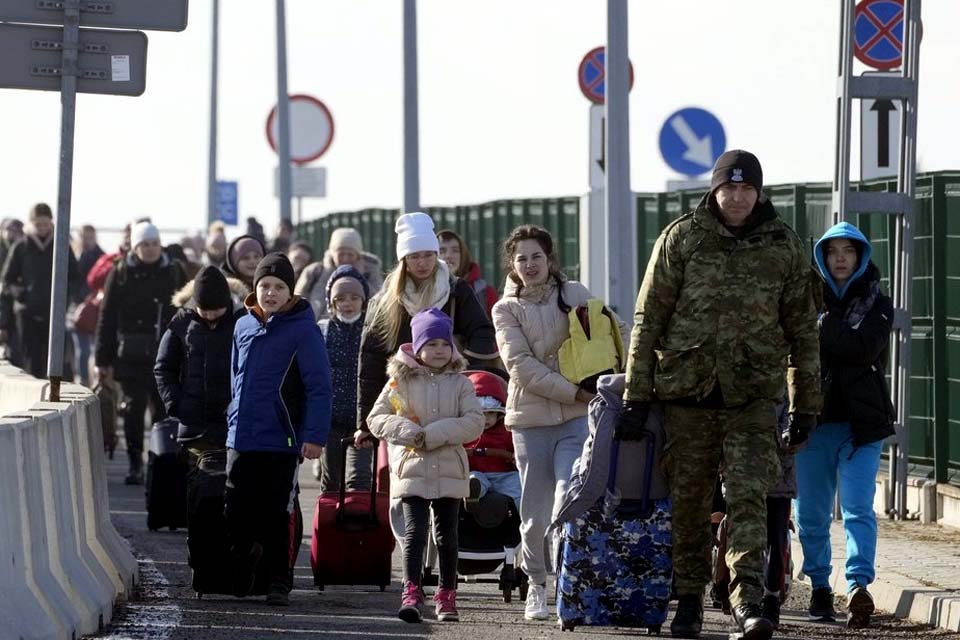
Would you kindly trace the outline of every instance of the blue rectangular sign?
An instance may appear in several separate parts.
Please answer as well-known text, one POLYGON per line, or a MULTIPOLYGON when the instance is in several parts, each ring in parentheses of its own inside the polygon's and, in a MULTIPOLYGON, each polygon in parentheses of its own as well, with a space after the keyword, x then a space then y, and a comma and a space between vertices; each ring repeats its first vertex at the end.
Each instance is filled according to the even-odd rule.
POLYGON ((217 215, 218 219, 229 225, 238 225, 238 182, 234 181, 217 181, 218 198, 217 215))

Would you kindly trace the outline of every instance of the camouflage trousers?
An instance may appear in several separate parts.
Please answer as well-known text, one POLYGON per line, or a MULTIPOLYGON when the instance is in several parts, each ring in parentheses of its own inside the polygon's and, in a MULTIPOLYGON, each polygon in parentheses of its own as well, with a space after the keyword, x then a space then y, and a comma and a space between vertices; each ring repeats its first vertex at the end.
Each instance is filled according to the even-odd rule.
POLYGON ((723 471, 729 530, 726 561, 730 571, 730 600, 732 607, 744 602, 758 604, 763 595, 763 553, 766 546, 766 493, 780 470, 773 427, 777 419, 774 402, 758 400, 738 409, 708 409, 666 405, 667 439, 664 456, 665 469, 670 481, 673 510, 673 560, 677 595, 700 594, 711 578, 711 553, 713 541, 710 520, 713 496, 718 472, 723 471))

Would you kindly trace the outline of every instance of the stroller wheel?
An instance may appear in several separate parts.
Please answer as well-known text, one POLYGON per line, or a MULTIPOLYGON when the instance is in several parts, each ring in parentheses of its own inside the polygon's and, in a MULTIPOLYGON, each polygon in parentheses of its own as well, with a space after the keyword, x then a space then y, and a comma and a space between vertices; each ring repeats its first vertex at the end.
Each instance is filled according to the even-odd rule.
POLYGON ((525 573, 521 573, 519 588, 519 594, 520 600, 525 601, 528 593, 529 582, 528 578, 525 573))
POLYGON ((503 602, 508 604, 512 602, 512 587, 507 586, 503 586, 502 589, 503 598, 503 602))

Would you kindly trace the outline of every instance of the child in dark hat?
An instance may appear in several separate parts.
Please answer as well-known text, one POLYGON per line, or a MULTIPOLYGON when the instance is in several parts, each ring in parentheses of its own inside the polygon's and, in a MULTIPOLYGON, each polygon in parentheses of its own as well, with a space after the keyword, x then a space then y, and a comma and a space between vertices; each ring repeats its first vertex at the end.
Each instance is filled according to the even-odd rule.
POLYGON ((234 326, 241 312, 234 312, 229 288, 224 274, 217 267, 207 266, 200 271, 194 281, 192 300, 194 304, 180 309, 171 321, 161 340, 154 369, 158 390, 167 414, 180 420, 179 440, 191 453, 192 469, 202 451, 224 448, 227 434, 226 409, 230 399, 230 358, 234 326))
MULTIPOLYGON (((342 265, 334 270, 326 285, 326 300, 329 316, 318 323, 325 338, 325 342, 331 365, 333 400, 331 431, 323 455, 312 463, 314 476, 320 483, 322 492, 338 491, 340 487, 341 439, 353 435, 357 418, 357 382, 360 345, 369 293, 367 281, 357 269, 350 265, 342 265)), ((371 478, 371 449, 350 447, 347 452, 346 484, 349 491, 369 489, 371 478)))
POLYGON ((269 580, 268 605, 288 606, 291 571, 289 550, 292 544, 299 546, 300 540, 289 540, 290 509, 296 507, 297 478, 300 456, 311 460, 321 456, 330 426, 331 406, 330 369, 324 341, 309 303, 292 293, 294 285, 293 268, 285 254, 273 253, 261 259, 253 277, 254 291, 246 299, 247 314, 237 320, 232 347, 232 400, 228 409, 226 516, 234 566, 234 594, 241 598, 251 590, 258 562, 265 562, 269 580))

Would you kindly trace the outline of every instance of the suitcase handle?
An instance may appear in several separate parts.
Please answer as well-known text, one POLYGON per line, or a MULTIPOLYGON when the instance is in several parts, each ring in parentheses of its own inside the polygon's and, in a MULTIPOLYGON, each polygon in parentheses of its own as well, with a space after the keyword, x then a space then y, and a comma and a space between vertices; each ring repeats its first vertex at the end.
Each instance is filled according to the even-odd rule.
MULTIPOLYGON (((650 499, 656 440, 655 436, 650 430, 644 430, 642 441, 646 441, 647 451, 647 465, 644 471, 644 485, 639 503, 639 509, 640 515, 647 516, 652 512, 650 499)), ((607 487, 608 492, 612 494, 616 491, 616 477, 618 468, 620 439, 615 435, 611 443, 610 460, 607 487)), ((634 516, 637 510, 635 504, 628 504, 635 501, 625 501, 623 508, 624 513, 628 511, 634 516)))
MULTIPOLYGON (((340 484, 336 518, 337 524, 343 524, 345 513, 344 507, 346 496, 346 464, 348 447, 353 446, 354 441, 353 437, 348 437, 340 439, 341 447, 340 484)), ((373 448, 371 467, 371 488, 370 509, 369 518, 373 527, 379 524, 376 510, 377 488, 377 456, 379 447, 376 444, 373 448)))

